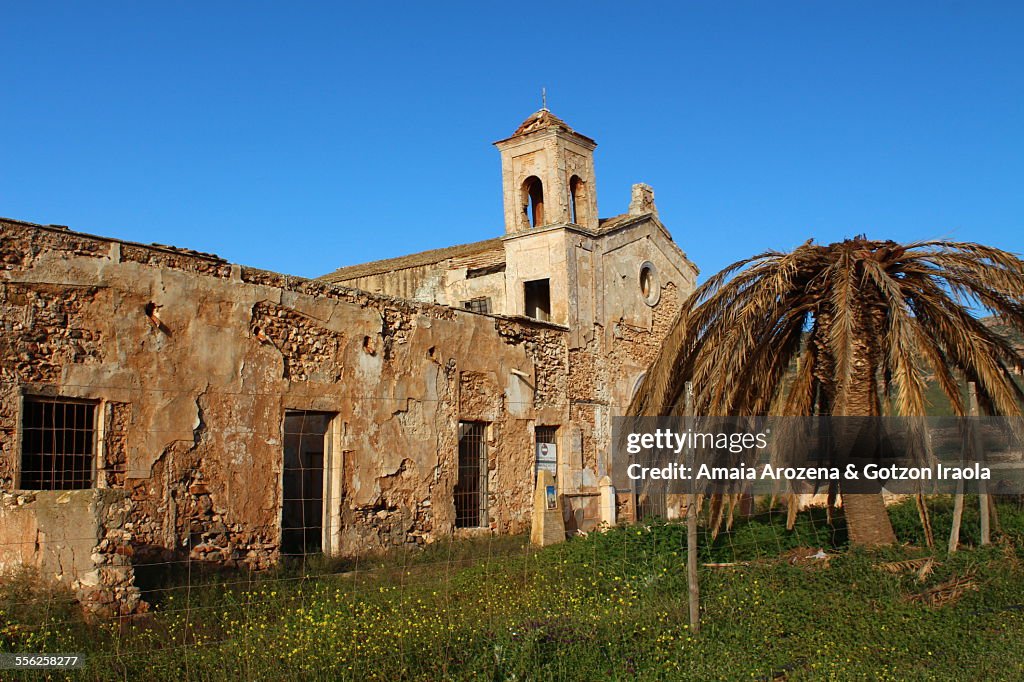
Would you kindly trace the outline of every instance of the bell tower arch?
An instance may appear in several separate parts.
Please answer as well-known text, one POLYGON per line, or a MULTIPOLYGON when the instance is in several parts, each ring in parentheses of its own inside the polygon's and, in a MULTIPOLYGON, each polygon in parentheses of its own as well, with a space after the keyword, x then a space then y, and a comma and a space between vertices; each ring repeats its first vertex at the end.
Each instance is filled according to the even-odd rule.
POLYGON ((544 107, 526 119, 510 137, 495 143, 501 155, 505 225, 506 234, 516 234, 552 225, 573 225, 594 230, 598 225, 593 153, 597 145, 595 141, 575 131, 544 107))

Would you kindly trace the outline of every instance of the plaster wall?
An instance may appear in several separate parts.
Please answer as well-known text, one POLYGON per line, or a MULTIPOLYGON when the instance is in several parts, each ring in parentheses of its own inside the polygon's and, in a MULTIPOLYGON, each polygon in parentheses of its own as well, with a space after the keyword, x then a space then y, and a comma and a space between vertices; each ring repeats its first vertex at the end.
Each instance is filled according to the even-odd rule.
POLYGON ((0 345, 0 480, 6 491, 17 489, 19 413, 24 395, 51 395, 93 400, 104 417, 97 445, 96 486, 126 490, 133 503, 130 521, 134 552, 143 557, 180 556, 261 567, 277 561, 280 537, 283 414, 288 409, 322 411, 334 414, 327 450, 329 495, 327 549, 343 555, 409 544, 425 544, 453 531, 453 491, 457 475, 457 421, 488 421, 489 531, 515 534, 529 527, 533 487, 533 424, 568 422, 566 333, 550 325, 483 316, 250 269, 184 251, 146 247, 11 221, 0 223, 0 322, 5 332, 0 345))

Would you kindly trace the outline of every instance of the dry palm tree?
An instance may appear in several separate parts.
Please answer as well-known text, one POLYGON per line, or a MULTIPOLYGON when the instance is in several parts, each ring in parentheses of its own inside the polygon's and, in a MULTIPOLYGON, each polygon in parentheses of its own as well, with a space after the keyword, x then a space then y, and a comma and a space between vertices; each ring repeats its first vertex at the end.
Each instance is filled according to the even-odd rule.
MULTIPOLYGON (((889 241, 871 241, 863 236, 828 245, 806 243, 788 253, 771 251, 737 262, 709 279, 688 300, 629 408, 630 415, 681 414, 684 382, 691 381, 694 388, 693 407, 697 415, 878 416, 887 404, 899 416, 924 416, 928 406, 925 394, 929 377, 933 376, 958 416, 966 413, 958 377, 975 383, 983 413, 1021 416, 1024 396, 1011 375, 1024 361, 1010 342, 972 314, 972 310, 986 310, 1011 329, 1024 330, 1024 262, 1011 253, 973 243, 928 241, 902 245, 889 241)), ((892 543, 895 538, 880 495, 851 493, 842 500, 851 542, 872 545, 892 543)))

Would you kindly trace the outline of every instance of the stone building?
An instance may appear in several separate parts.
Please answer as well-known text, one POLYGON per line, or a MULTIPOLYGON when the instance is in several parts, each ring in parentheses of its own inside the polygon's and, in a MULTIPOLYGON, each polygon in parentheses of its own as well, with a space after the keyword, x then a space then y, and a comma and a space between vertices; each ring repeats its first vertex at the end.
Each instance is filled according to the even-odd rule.
MULTIPOLYGON (((0 567, 33 564, 99 602, 129 609, 133 562, 199 560, 266 568, 284 553, 317 552, 346 555, 427 542, 452 533, 519 533, 529 529, 536 468, 553 471, 571 528, 595 525, 598 481, 609 471, 611 417, 622 410, 695 280, 696 270, 659 221, 651 188, 634 184, 628 213, 599 219, 592 141, 543 109, 496 145, 501 155, 505 234, 485 241, 348 267, 312 281, 237 265, 210 254, 86 235, 61 227, 0 219, 0 567)), ((632 494, 624 489, 617 497, 628 514, 632 494)))

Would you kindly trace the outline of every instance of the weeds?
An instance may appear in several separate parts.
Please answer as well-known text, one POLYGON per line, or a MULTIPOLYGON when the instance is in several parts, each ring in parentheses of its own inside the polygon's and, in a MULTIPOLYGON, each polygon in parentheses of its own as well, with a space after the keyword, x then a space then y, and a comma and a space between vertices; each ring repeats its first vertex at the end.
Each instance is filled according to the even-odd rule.
MULTIPOLYGON (((438 544, 424 552, 401 552, 350 562, 293 562, 272 573, 194 573, 190 587, 166 576, 154 596, 153 613, 127 624, 85 625, 65 594, 43 591, 28 574, 0 589, 0 648, 5 651, 84 652, 88 666, 75 674, 80 679, 324 680, 471 679, 741 679, 1016 679, 1024 677, 1024 659, 1018 649, 1024 634, 1024 576, 1014 542, 939 556, 922 548, 911 521, 917 514, 912 503, 892 509, 894 524, 908 545, 874 553, 846 550, 843 529, 831 529, 817 512, 802 514, 795 533, 785 531, 783 513, 766 510, 702 547, 702 561, 735 563, 731 568, 702 568, 702 633, 691 634, 686 617, 685 528, 661 522, 617 528, 535 552, 520 538, 491 538, 438 544)), ((1000 505, 1000 517, 1007 539, 1024 529, 1024 520, 1010 505, 1000 505)), ((943 503, 932 506, 935 531, 949 521, 943 503)))

